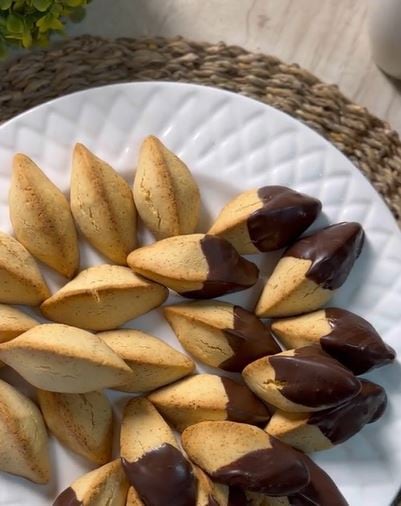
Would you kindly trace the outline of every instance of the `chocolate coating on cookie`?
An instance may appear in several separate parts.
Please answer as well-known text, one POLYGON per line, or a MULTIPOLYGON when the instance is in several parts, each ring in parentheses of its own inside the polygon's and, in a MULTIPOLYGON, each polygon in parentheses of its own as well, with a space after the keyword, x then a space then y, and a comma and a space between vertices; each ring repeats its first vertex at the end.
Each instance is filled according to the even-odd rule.
POLYGON ((182 293, 184 297, 199 299, 206 299, 218 297, 225 294, 246 289, 254 285, 258 279, 259 271, 256 265, 241 257, 230 243, 224 239, 210 235, 205 235, 200 241, 201 250, 206 259, 208 266, 208 270, 207 277, 201 289, 182 293))
POLYGON ((235 487, 230 487, 229 490, 228 501, 227 506, 247 506, 248 501, 245 493, 241 488, 235 487))
POLYGON ((146 453, 135 462, 130 462, 122 457, 122 464, 130 484, 135 488, 142 501, 148 506, 158 506, 162 504, 167 504, 173 506, 196 506, 197 487, 196 480, 190 464, 179 450, 170 444, 166 443, 159 447, 146 453))
POLYGON ((320 345, 325 351, 351 370, 356 374, 362 374, 372 369, 389 363, 393 361, 395 357, 395 351, 383 341, 372 325, 361 317, 346 310, 338 308, 326 308, 325 313, 326 317, 332 329, 329 334, 320 338, 320 345))
POLYGON ((381 386, 366 380, 361 379, 362 388, 358 395, 348 402, 338 407, 310 414, 307 424, 317 426, 324 435, 334 444, 339 444, 345 441, 361 430, 364 426, 377 420, 383 415, 387 404, 387 397, 385 391, 381 386))
POLYGON ((234 306, 234 325, 232 329, 223 329, 229 344, 235 354, 220 364, 218 368, 233 372, 241 372, 243 368, 251 362, 266 355, 272 355, 280 352, 281 350, 269 330, 254 314, 247 311, 238 306, 234 306))
POLYGON ((266 421, 270 418, 270 414, 268 408, 249 390, 243 385, 237 383, 229 378, 221 377, 220 379, 227 395, 228 401, 226 407, 227 415, 227 419, 232 421, 253 424, 257 424, 266 421))
POLYGON ((323 406, 340 404, 350 399, 359 393, 361 386, 359 381, 350 371, 324 352, 319 346, 313 345, 294 350, 294 355, 279 355, 269 357, 269 361, 275 372, 275 381, 284 383, 279 393, 294 403, 313 408, 323 406))
POLYGON ((301 455, 290 447, 272 437, 270 439, 271 447, 250 452, 244 455, 235 461, 214 471, 210 476, 217 481, 232 486, 251 490, 264 493, 268 495, 286 495, 295 493, 305 487, 309 481, 309 473, 302 459, 301 455))
POLYGON ((83 502, 79 500, 78 499, 74 490, 72 487, 69 487, 63 491, 55 500, 53 504, 53 506, 82 506, 83 502))
POLYGON ((300 239, 285 252, 284 256, 288 256, 312 261, 312 263, 306 275, 309 280, 313 281, 321 287, 332 290, 339 288, 345 281, 348 276, 355 261, 359 256, 362 250, 364 239, 364 233, 360 224, 355 222, 343 222, 323 229, 313 234, 300 239))
POLYGON ((332 506, 348 506, 347 502, 329 475, 318 466, 308 457, 305 454, 303 457, 304 463, 309 471, 310 481, 308 485, 294 496, 288 497, 289 503, 293 506, 307 506, 311 505, 332 506))
POLYGON ((279 249, 286 246, 292 242, 308 228, 313 222, 321 211, 321 202, 313 197, 297 192, 283 186, 266 186, 258 189, 257 194, 264 206, 254 212, 248 217, 247 224, 249 236, 252 242, 257 249, 264 252, 279 249))

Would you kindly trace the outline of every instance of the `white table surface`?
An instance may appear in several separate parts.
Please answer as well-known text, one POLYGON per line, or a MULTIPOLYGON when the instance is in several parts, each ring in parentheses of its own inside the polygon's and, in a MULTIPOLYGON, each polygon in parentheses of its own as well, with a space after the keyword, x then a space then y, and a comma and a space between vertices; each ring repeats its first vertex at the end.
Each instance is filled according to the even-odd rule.
POLYGON ((336 83, 346 95, 354 101, 367 107, 371 112, 384 119, 401 133, 401 83, 390 79, 377 68, 372 60, 367 31, 367 0, 94 0, 88 8, 88 15, 83 22, 70 28, 70 34, 82 34, 86 33, 111 37, 149 35, 173 36, 180 35, 196 41, 224 42, 243 46, 249 50, 273 54, 287 62, 296 62, 328 83, 336 83))

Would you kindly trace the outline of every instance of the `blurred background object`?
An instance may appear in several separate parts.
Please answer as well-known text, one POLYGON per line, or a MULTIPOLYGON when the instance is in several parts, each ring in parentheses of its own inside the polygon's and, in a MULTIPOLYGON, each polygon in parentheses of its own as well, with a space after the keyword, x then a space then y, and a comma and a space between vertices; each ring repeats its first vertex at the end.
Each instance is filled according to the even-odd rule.
POLYGON ((401 78, 401 0, 369 0, 369 31, 371 42, 373 57, 379 67, 389 75, 399 79, 401 78))

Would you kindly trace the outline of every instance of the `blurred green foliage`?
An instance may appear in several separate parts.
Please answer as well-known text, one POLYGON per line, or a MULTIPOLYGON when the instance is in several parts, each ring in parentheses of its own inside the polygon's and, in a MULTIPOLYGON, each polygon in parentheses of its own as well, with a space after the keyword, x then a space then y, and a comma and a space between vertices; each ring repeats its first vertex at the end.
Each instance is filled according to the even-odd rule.
POLYGON ((5 55, 7 50, 7 46, 14 46, 18 47, 29 48, 36 45, 41 46, 46 46, 52 33, 56 32, 63 33, 65 22, 69 19, 75 22, 81 21, 85 15, 85 7, 92 0, 0 0, 0 57, 5 55))

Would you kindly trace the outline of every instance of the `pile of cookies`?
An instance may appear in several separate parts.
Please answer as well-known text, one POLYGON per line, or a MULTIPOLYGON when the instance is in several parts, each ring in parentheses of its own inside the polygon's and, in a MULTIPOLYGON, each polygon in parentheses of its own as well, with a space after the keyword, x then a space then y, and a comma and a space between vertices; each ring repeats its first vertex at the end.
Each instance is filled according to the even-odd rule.
POLYGON ((346 310, 325 306, 347 278, 362 249, 365 234, 358 223, 338 223, 302 236, 322 211, 319 200, 281 186, 269 186, 244 192, 226 204, 207 234, 196 233, 200 212, 200 192, 187 166, 152 135, 144 140, 140 151, 133 191, 114 169, 79 143, 73 153, 70 202, 27 155, 15 155, 9 199, 10 216, 16 238, 0 233, 0 360, 15 370, 36 389, 39 407, 9 384, 0 379, 0 432, 7 443, 0 450, 0 469, 42 484, 50 479, 47 429, 65 446, 99 467, 76 480, 55 499, 54 506, 226 506, 347 505, 332 479, 305 454, 337 446, 383 415, 387 397, 382 387, 357 376, 394 360, 395 354, 366 320, 346 310), (118 327, 164 304, 170 290, 194 300, 162 307, 163 314, 188 356, 159 339, 136 329, 118 327), (272 252, 283 248, 283 254, 265 284, 254 312, 214 298, 252 287, 259 279, 259 267, 241 255, 272 252), (134 394, 126 406, 122 420, 119 458, 112 459, 113 414, 103 389, 113 389, 134 394), (110 262, 81 271, 77 231, 110 262), (52 295, 34 259, 38 260, 70 280, 52 295), (157 240, 152 244, 139 247, 137 239, 137 214, 157 240), (13 305, 35 306, 49 322, 43 324, 13 305), (196 374, 194 359, 214 369, 215 374, 196 374), (267 325, 258 318, 271 318, 267 325))

